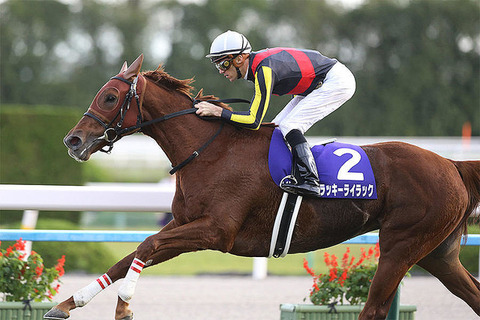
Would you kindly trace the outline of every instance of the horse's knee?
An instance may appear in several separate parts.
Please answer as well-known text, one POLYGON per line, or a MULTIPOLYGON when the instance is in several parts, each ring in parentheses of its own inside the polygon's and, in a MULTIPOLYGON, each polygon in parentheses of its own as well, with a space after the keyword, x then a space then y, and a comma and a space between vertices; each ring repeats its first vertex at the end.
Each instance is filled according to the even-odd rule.
POLYGON ((136 254, 135 256, 139 259, 143 261, 145 261, 151 257, 153 253, 157 251, 158 247, 156 239, 156 235, 153 235, 148 237, 137 247, 136 254))

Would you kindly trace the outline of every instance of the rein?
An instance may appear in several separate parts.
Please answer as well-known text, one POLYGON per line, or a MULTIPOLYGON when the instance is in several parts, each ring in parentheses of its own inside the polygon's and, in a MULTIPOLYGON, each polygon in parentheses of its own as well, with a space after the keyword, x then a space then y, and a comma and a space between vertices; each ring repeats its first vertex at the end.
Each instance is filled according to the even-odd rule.
MULTIPOLYGON (((107 143, 108 149, 100 149, 101 152, 110 153, 113 148, 113 144, 125 135, 140 130, 144 127, 180 116, 190 114, 195 114, 197 110, 194 106, 203 100, 192 100, 192 108, 186 109, 171 113, 161 117, 144 122, 141 120, 143 119, 140 104, 140 98, 137 93, 136 86, 138 79, 138 75, 132 82, 118 76, 110 78, 122 81, 130 85, 130 89, 126 94, 124 102, 113 120, 108 124, 94 114, 87 111, 83 114, 95 120, 105 128, 104 135, 94 140, 105 140, 107 143), (130 108, 130 103, 134 96, 135 98, 138 110, 137 121, 136 125, 126 128, 122 128, 126 113, 130 108), (113 124, 120 115, 120 119, 114 127, 113 124)), ((177 171, 182 168, 198 156, 221 132, 224 126, 224 122, 222 122, 218 130, 203 145, 191 154, 188 158, 172 168, 169 172, 172 176, 177 171)), ((243 99, 231 98, 227 99, 205 100, 208 102, 233 103, 250 103, 250 101, 243 99)))

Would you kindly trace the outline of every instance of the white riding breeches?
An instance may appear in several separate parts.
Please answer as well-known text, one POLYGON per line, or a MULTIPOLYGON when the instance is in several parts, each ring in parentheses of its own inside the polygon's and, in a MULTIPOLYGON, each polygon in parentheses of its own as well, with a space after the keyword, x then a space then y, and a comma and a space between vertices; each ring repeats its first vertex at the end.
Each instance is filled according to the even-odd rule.
POLYGON ((306 96, 295 96, 285 107, 272 121, 278 125, 283 135, 284 136, 293 129, 298 129, 304 134, 310 127, 337 109, 354 95, 356 87, 355 78, 349 69, 338 61, 327 74, 322 86, 316 89, 306 96))

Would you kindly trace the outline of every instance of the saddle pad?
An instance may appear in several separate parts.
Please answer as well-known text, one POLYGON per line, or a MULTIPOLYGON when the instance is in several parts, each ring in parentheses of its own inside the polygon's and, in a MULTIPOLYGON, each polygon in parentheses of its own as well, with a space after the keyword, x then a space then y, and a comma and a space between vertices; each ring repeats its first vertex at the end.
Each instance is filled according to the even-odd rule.
MULTIPOLYGON (((318 171, 322 198, 333 198, 338 199, 342 198, 359 199, 377 199, 376 185, 374 175, 368 158, 363 149, 355 145, 334 142, 323 145, 319 145, 315 146, 311 149, 315 159, 318 171)), ((269 152, 269 168, 271 176, 275 183, 279 186, 281 180, 286 176, 291 174, 292 164, 292 155, 285 143, 280 129, 275 129, 272 136, 269 152)))

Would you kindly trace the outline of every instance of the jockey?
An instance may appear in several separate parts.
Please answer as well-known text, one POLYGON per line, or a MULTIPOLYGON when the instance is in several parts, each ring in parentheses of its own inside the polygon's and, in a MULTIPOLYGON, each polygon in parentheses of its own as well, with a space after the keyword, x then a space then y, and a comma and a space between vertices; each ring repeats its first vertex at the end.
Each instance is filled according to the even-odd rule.
POLYGON ((212 43, 208 56, 215 65, 219 72, 232 82, 241 78, 254 82, 255 88, 249 111, 245 112, 233 112, 206 102, 196 104, 198 115, 219 117, 236 125, 255 130, 259 128, 268 108, 272 94, 279 95, 290 94, 294 97, 273 120, 279 127, 286 141, 291 147, 293 158, 292 175, 283 179, 279 186, 286 191, 300 195, 320 196, 320 188, 317 170, 313 156, 304 134, 311 126, 338 108, 354 95, 355 87, 355 79, 350 70, 337 60, 323 56, 318 51, 288 48, 275 48, 252 52, 252 47, 245 36, 234 31, 228 31, 219 35, 212 43))

